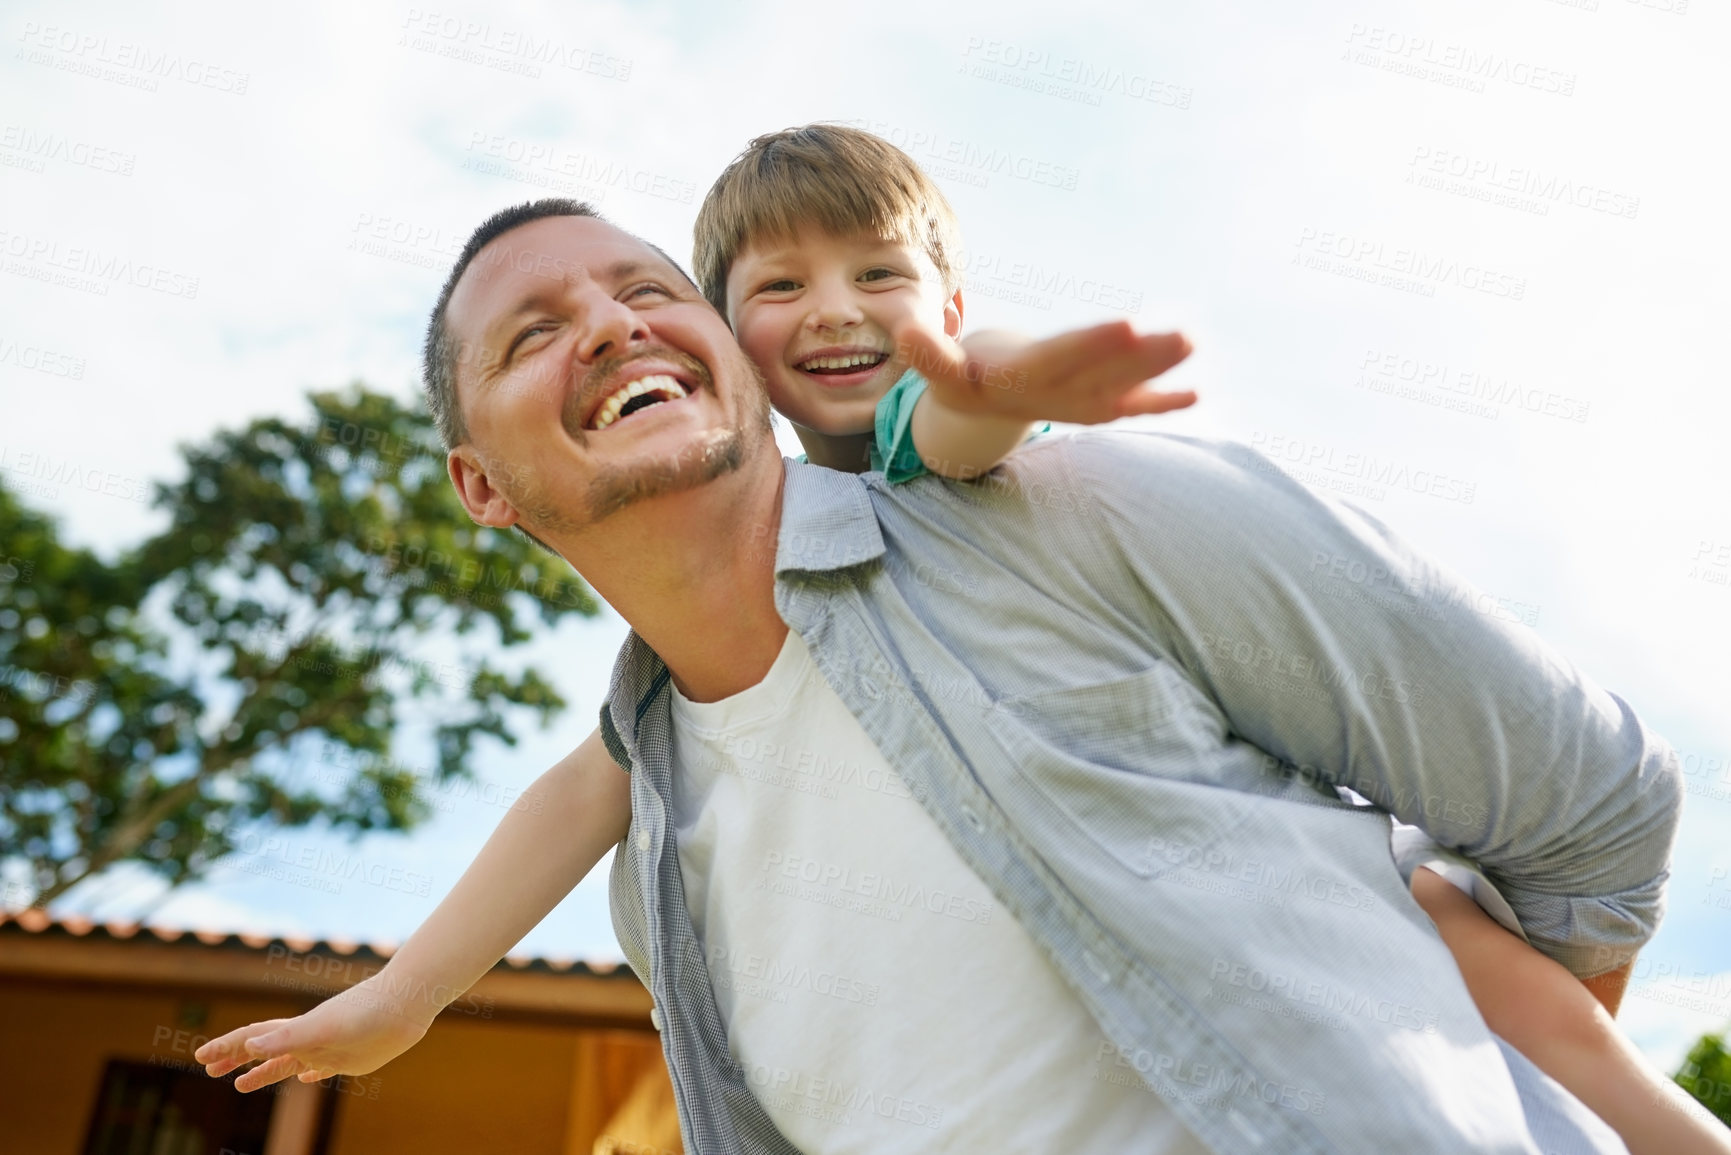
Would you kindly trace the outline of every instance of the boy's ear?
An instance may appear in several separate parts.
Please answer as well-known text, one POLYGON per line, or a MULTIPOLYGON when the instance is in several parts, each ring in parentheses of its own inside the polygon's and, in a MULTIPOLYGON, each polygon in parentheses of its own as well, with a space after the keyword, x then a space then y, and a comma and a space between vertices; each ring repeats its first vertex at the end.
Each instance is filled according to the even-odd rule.
POLYGON ((962 328, 964 307, 962 290, 958 289, 945 306, 945 334, 952 338, 958 337, 962 328))
POLYGON ((459 497, 472 520, 479 524, 501 529, 508 528, 519 520, 518 512, 489 478, 485 462, 471 445, 465 444, 449 451, 447 459, 448 472, 459 497))

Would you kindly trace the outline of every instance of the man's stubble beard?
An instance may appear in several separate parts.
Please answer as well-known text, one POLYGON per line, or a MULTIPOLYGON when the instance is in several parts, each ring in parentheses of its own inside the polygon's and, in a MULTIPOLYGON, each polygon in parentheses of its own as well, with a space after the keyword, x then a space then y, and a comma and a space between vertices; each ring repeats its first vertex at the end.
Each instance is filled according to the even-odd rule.
MULTIPOLYGON (((640 501, 699 487, 741 468, 761 440, 774 438, 766 385, 756 366, 741 351, 731 352, 735 373, 743 376, 733 394, 735 404, 743 410, 731 425, 714 431, 699 444, 685 447, 671 458, 635 462, 607 467, 590 481, 578 511, 571 502, 559 500, 563 495, 539 492, 530 487, 518 495, 505 494, 521 514, 525 526, 538 534, 568 534, 595 524, 640 501)), ((671 356, 698 377, 698 390, 714 389, 712 376, 701 362, 672 350, 659 350, 659 356, 671 356)), ((566 428, 581 443, 594 433, 581 428, 575 413, 566 413, 566 428)), ((598 376, 617 370, 617 364, 596 365, 598 376)))

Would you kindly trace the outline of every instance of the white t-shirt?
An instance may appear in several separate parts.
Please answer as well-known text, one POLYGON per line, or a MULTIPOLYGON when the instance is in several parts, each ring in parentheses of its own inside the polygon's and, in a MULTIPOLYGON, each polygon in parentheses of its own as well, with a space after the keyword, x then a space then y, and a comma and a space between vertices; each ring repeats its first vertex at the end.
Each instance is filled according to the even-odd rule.
POLYGON ((1204 1149, 1117 1051, 1052 965, 962 859, 822 677, 797 633, 792 632, 763 682, 718 703, 695 703, 673 694, 674 816, 685 896, 733 1049, 755 1094, 783 1134, 809 1155, 849 1152, 1088 1152, 1204 1155, 1204 1149))

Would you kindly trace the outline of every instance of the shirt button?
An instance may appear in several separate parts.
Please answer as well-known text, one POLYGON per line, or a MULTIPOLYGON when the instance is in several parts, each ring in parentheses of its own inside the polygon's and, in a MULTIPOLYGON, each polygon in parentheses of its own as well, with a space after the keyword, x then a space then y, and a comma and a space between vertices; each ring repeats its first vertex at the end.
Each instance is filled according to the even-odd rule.
POLYGON ((652 1006, 650 1013, 650 1020, 653 1028, 659 1032, 663 1029, 663 1020, 658 1006, 652 1006))
POLYGON ((972 828, 978 833, 983 833, 986 827, 985 823, 981 818, 972 808, 964 806, 961 811, 965 819, 972 828))
POLYGON ((1090 951, 1084 950, 1082 954, 1083 961, 1099 980, 1103 984, 1111 984, 1111 974, 1097 957, 1090 951))
POLYGON ((639 849, 643 851, 648 851, 652 844, 652 836, 648 830, 640 830, 637 836, 636 842, 639 849))
POLYGON ((880 688, 876 682, 869 678, 862 678, 860 683, 862 691, 866 697, 873 700, 877 700, 881 694, 880 688))

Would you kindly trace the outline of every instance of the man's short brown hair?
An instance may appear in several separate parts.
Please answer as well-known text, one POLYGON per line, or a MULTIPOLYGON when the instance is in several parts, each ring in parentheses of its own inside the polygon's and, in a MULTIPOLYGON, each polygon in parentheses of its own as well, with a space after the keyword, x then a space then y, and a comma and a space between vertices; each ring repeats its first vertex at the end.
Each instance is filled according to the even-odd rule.
POLYGON ((839 124, 818 123, 759 136, 725 169, 706 195, 696 220, 693 260, 697 281, 710 303, 726 317, 726 282, 731 266, 747 245, 766 238, 791 239, 801 226, 815 226, 836 237, 867 233, 922 249, 939 272, 947 296, 960 287, 960 231, 953 209, 936 185, 905 152, 871 133, 839 124))

